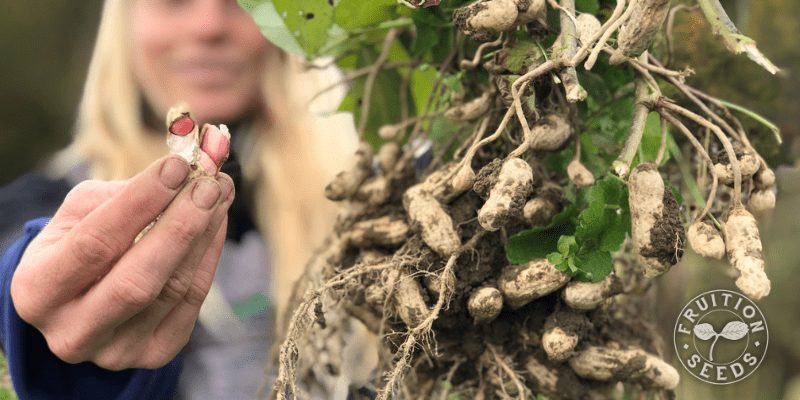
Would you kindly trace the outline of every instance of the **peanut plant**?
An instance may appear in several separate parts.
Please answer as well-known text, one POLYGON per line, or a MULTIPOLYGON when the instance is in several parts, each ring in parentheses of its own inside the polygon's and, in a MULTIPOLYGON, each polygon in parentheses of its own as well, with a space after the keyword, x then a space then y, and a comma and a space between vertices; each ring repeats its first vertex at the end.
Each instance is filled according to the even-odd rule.
POLYGON ((643 295, 654 279, 678 263, 687 244, 704 257, 726 258, 739 273, 736 286, 756 301, 770 292, 755 217, 775 206, 775 175, 750 142, 740 115, 762 124, 758 131, 781 138, 774 126, 753 112, 704 92, 687 82, 693 70, 670 65, 671 31, 675 14, 698 6, 728 49, 747 56, 773 74, 778 70, 747 37, 738 32, 717 0, 699 0, 679 4, 665 0, 333 0, 240 0, 273 43, 310 61, 323 56, 346 72, 341 83, 350 89, 338 110, 353 113, 361 143, 353 169, 341 172, 326 188, 327 197, 342 204, 334 232, 309 264, 296 290, 288 330, 281 346, 274 394, 279 398, 306 397, 314 386, 342 395, 342 377, 359 366, 344 348, 355 339, 355 322, 380 338, 377 365, 364 376, 347 375, 347 386, 375 388, 378 398, 601 398, 612 395, 620 382, 643 393, 669 394, 679 383, 678 371, 663 359, 643 295))

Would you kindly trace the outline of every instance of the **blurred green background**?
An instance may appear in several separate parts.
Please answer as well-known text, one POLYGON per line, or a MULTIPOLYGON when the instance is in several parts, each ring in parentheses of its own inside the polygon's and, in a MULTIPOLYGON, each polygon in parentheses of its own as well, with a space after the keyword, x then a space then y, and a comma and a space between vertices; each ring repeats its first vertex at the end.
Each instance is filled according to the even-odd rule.
MULTIPOLYGON (((757 372, 743 382, 721 387, 700 383, 675 363, 682 377, 677 398, 696 399, 729 398, 756 399, 800 399, 800 313, 800 186, 800 173, 797 169, 800 152, 800 4, 797 0, 728 0, 722 2, 741 30, 758 42, 759 47, 783 72, 773 77, 743 56, 733 56, 712 36, 699 11, 678 13, 675 29, 675 56, 672 67, 692 66, 696 72, 689 82, 713 95, 747 107, 767 117, 781 128, 785 144, 779 148, 768 131, 744 117, 755 145, 773 166, 784 165, 779 171, 778 208, 761 223, 768 272, 773 282, 773 293, 759 304, 769 323, 770 343, 766 359, 757 372)), ((0 70, 0 186, 42 164, 49 156, 69 143, 73 130, 74 120, 99 18, 101 1, 34 0, 30 2, 4 2, 0 16, 0 51, 5 55, 0 70)), ((708 263, 689 252, 681 264, 659 281, 655 294, 659 299, 656 311, 666 344, 672 345, 671 331, 678 312, 687 300, 706 290, 735 288, 722 263, 708 263)), ((9 395, 0 389, 0 400, 9 395)), ((7 380, 0 380, 0 387, 9 385, 7 380)), ((665 357, 673 356, 669 346, 665 357)))
POLYGON ((4 184, 40 163, 55 150, 62 148, 69 143, 73 128, 73 123, 99 19, 101 0, 67 1, 63 0, 4 1, 0 13, 0 54, 4 55, 0 67, 0 168, 0 184, 4 184))

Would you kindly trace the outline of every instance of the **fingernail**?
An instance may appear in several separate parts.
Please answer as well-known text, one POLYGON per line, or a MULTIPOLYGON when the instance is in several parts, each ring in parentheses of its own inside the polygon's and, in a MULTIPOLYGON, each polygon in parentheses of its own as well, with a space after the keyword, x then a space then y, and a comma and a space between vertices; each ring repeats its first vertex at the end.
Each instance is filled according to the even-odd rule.
POLYGON ((192 200, 198 208, 205 209, 211 209, 220 197, 221 192, 219 184, 215 181, 210 179, 198 179, 195 184, 192 190, 192 200))
POLYGON ((233 183, 226 179, 219 179, 220 184, 222 188, 222 194, 221 198, 222 198, 224 202, 230 201, 233 195, 234 189, 233 183))
POLYGON ((189 173, 189 168, 188 164, 177 158, 168 158, 162 165, 160 173, 160 179, 163 185, 173 190, 178 188, 182 185, 189 173))

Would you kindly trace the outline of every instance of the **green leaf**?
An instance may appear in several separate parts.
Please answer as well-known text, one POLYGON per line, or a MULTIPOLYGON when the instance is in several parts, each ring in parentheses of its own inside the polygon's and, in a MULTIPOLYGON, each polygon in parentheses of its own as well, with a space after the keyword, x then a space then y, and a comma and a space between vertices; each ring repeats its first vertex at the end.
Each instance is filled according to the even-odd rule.
POLYGON ((575 235, 582 248, 598 249, 604 251, 616 251, 621 245, 630 229, 630 212, 629 214, 627 188, 622 180, 613 176, 608 176, 599 180, 589 190, 586 196, 588 204, 578 217, 578 224, 575 235))
POLYGON ((575 7, 577 11, 585 13, 596 14, 599 9, 599 4, 598 0, 576 0, 575 7))
POLYGON ((421 58, 438 44, 442 35, 442 31, 439 27, 441 21, 437 18, 434 10, 430 9, 423 9, 413 12, 411 15, 417 33, 411 48, 412 53, 415 58, 421 58))
MULTIPOLYGON (((392 20, 398 16, 395 12, 397 4, 396 0, 340 0, 336 5, 333 11, 334 19, 335 23, 348 31, 352 31, 378 25, 386 21, 392 20)), ((318 0, 321 3, 326 1, 318 0)))
POLYGON ((239 0, 239 4, 250 13, 261 32, 269 41, 285 51, 289 53, 302 55, 305 53, 297 40, 292 34, 278 13, 272 1, 264 0, 259 1, 245 0, 239 0))
POLYGON ((414 104, 414 109, 417 115, 422 115, 425 111, 429 98, 434 86, 438 72, 433 68, 415 68, 411 74, 410 82, 411 98, 414 104))
POLYGON ((570 274, 570 275, 574 276, 578 273, 579 269, 576 263, 576 258, 575 256, 571 256, 567 258, 567 265, 568 269, 567 270, 570 274))
POLYGON ((322 56, 343 57, 341 56, 356 49, 362 43, 358 40, 355 40, 342 28, 334 23, 328 31, 328 37, 324 45, 318 50, 318 54, 322 56))
POLYGON ((328 31, 331 27, 333 23, 333 8, 329 2, 322 0, 273 0, 276 10, 285 23, 293 37, 295 37, 308 58, 312 58, 316 56, 319 49, 326 43, 328 36, 328 31))
POLYGON ((613 261, 610 253, 606 251, 598 250, 594 251, 591 251, 577 256, 575 261, 578 268, 578 272, 575 276, 577 279, 585 281, 597 282, 601 280, 611 273, 613 269, 613 261))
POLYGON ((449 138, 459 130, 459 126, 454 123, 443 116, 439 116, 434 118, 430 124, 428 137, 433 142, 437 144, 442 144, 448 141, 449 138))
POLYGON ((560 237, 557 244, 557 248, 560 253, 564 255, 567 255, 576 251, 578 246, 574 236, 569 235, 565 235, 560 237))
POLYGON ((506 51, 505 67, 510 71, 517 74, 522 72, 526 67, 543 62, 544 57, 538 43, 531 38, 527 38, 516 42, 510 47, 506 51))
POLYGON ((547 255, 547 259, 551 264, 556 265, 556 266, 561 264, 564 260, 564 255, 558 252, 552 252, 547 255))
MULTIPOLYGON (((421 67, 410 69, 410 78, 409 87, 411 96, 410 100, 413 104, 413 110, 417 116, 423 114, 438 74, 435 69, 424 63, 421 67)), ((390 48, 388 59, 390 61, 410 61, 412 58, 403 45, 396 41, 390 48)), ((402 68, 397 70, 396 74, 401 73, 405 74, 409 72, 409 68, 402 68)), ((399 83, 397 93, 399 93, 399 83)))
POLYGON ((535 259, 545 258, 548 254, 557 250, 557 245, 562 235, 570 235, 575 231, 575 226, 572 220, 577 213, 574 207, 571 206, 566 208, 554 217, 550 224, 544 227, 538 227, 522 231, 509 238, 506 245, 505 250, 507 258, 512 264, 522 264, 535 259))
MULTIPOLYGON (((632 164, 631 169, 635 168, 635 166, 642 162, 652 162, 656 159, 661 143, 661 135, 660 118, 657 112, 650 112, 646 120, 645 128, 637 157, 632 164)), ((662 166, 669 158, 669 153, 667 151, 662 160, 662 166)))

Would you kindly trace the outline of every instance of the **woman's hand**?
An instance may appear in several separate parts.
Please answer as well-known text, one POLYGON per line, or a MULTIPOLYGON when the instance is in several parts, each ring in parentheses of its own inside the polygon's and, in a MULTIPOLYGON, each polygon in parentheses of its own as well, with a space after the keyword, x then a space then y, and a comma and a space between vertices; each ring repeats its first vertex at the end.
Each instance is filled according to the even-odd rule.
POLYGON ((75 187, 68 195, 51 221, 28 246, 12 280, 11 295, 19 316, 42 332, 52 352, 67 363, 91 361, 106 369, 157 368, 169 362, 188 341, 203 301, 211 285, 225 237, 228 209, 234 197, 233 182, 227 175, 219 173, 215 178, 205 177, 186 182, 190 167, 178 157, 170 156, 161 159, 133 178, 120 182, 87 181, 75 187), (159 220, 141 240, 134 245, 134 238, 161 213, 159 220))

